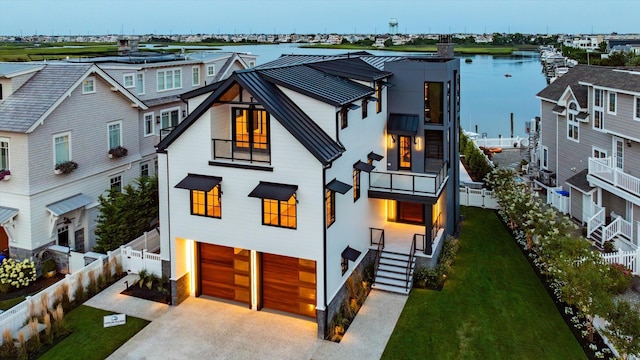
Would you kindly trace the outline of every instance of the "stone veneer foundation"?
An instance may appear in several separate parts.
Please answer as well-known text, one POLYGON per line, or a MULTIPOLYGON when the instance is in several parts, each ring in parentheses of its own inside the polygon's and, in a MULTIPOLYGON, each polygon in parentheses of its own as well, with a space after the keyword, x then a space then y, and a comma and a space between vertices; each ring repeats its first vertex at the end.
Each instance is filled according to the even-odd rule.
POLYGON ((171 288, 171 305, 175 306, 179 304, 185 300, 189 297, 189 287, 190 273, 188 273, 176 280, 170 280, 171 288))

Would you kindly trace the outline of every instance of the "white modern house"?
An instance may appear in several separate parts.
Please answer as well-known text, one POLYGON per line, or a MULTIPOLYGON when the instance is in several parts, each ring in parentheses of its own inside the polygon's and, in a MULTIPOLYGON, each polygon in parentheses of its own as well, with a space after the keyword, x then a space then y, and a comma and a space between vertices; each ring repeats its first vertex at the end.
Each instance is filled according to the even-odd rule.
POLYGON ((160 197, 161 253, 164 274, 170 277, 174 306, 188 297, 205 295, 232 301, 255 310, 267 308, 312 318, 318 323, 318 335, 323 338, 327 324, 343 303, 346 281, 355 271, 362 273, 366 265, 375 263, 377 274, 374 287, 408 294, 415 264, 432 265, 437 258, 444 237, 455 232, 459 215, 458 169, 459 97, 459 60, 451 57, 380 57, 362 53, 333 56, 286 56, 253 69, 235 71, 228 79, 184 96, 191 114, 158 144, 160 197))
POLYGON ((640 67, 617 68, 579 65, 541 91, 537 95, 541 102, 540 140, 539 157, 541 170, 538 183, 547 189, 547 201, 587 227, 587 234, 599 247, 606 241, 614 240, 617 247, 626 250, 638 247, 640 228, 640 67))

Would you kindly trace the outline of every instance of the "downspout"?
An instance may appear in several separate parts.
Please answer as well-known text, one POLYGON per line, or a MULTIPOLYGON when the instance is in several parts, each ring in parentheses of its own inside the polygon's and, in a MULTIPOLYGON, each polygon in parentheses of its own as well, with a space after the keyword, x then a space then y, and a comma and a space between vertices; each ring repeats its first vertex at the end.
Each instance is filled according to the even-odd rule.
MULTIPOLYGON (((166 187, 167 209, 167 225, 166 223, 167 231, 167 235, 169 239, 168 241, 169 251, 169 269, 170 273, 168 274, 170 279, 173 273, 172 268, 173 259, 172 252, 170 225, 170 202, 169 179, 169 169, 168 152, 165 148, 164 152, 165 154, 166 169, 165 174, 166 172, 166 182, 167 186, 166 187)), ((177 303, 171 305, 178 305, 177 303)))
MULTIPOLYGON (((328 317, 329 313, 327 297, 327 226, 326 219, 327 221, 326 206, 325 191, 326 177, 326 173, 327 169, 331 168, 332 164, 330 163, 326 165, 323 165, 322 176, 322 192, 321 190, 322 197, 323 219, 323 263, 323 288, 324 286, 323 298, 325 313, 323 327, 325 334, 328 328, 328 317)), ((323 339, 325 335, 323 332, 323 339)))

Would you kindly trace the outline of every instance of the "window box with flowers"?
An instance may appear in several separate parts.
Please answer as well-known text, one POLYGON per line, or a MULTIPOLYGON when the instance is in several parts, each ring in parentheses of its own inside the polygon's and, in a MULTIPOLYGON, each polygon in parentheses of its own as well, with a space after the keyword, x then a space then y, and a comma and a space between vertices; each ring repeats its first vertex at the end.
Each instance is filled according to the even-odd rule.
POLYGON ((2 180, 6 181, 10 180, 11 176, 11 174, 10 170, 0 170, 0 180, 2 180))
POLYGON ((125 148, 121 146, 116 146, 118 147, 113 148, 108 151, 108 157, 111 158, 119 158, 127 156, 128 152, 129 151, 125 148))
POLYGON ((57 175, 64 174, 68 174, 74 171, 78 166, 78 164, 72 161, 66 161, 57 164, 54 169, 54 173, 57 175))

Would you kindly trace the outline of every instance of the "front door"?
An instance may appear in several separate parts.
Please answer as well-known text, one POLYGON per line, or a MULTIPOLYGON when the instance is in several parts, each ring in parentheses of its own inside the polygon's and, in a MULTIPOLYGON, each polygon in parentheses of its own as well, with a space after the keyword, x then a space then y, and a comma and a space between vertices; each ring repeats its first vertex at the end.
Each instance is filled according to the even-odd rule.
POLYGON ((622 170, 623 170, 624 162, 624 144, 623 139, 619 138, 614 138, 613 150, 614 156, 614 165, 617 169, 622 170))
POLYGON ((84 253, 85 251, 85 246, 84 242, 85 238, 84 233, 84 229, 79 229, 75 231, 75 251, 78 252, 84 253))
POLYGON ((9 239, 8 235, 3 226, 0 226, 0 252, 4 251, 6 249, 8 252, 9 244, 9 239))
POLYGON ((399 136, 399 169, 406 170, 411 170, 411 136, 399 136))

